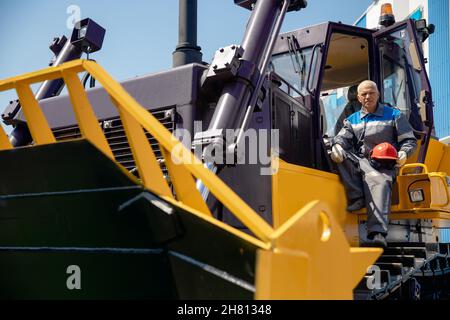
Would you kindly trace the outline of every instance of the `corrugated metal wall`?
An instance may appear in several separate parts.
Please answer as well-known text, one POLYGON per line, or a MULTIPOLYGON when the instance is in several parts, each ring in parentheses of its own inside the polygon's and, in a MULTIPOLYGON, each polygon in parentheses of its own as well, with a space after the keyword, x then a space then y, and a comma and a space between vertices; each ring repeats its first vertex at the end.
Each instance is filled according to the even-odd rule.
MULTIPOLYGON (((434 34, 430 36, 429 56, 430 54, 429 63, 430 77, 435 105, 434 111, 436 132, 437 136, 441 138, 450 135, 450 32, 449 17, 450 15, 449 0, 429 0, 428 5, 429 15, 428 22, 435 24, 436 30, 434 34)), ((440 241, 450 243, 450 229, 442 229, 440 232, 440 241)))
POLYGON ((367 21, 366 14, 365 14, 354 24, 359 27, 366 28, 367 26, 367 21))
POLYGON ((450 243, 450 229, 444 229, 440 230, 440 242, 445 243, 450 243))
POLYGON ((450 135, 450 36, 449 13, 449 0, 428 0, 429 22, 436 25, 436 31, 430 38, 430 54, 429 63, 430 77, 435 105, 434 111, 436 132, 437 136, 441 138, 450 135))

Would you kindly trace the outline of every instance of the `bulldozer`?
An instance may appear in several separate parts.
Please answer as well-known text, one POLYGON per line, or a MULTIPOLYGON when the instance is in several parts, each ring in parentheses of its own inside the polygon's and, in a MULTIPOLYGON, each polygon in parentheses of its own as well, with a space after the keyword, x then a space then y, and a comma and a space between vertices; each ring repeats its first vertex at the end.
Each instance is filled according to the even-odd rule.
MULTIPOLYGON (((195 37, 185 33, 175 57, 179 66, 118 83, 95 60, 79 58, 85 53, 90 55, 101 49, 105 29, 89 18, 77 23, 70 38, 56 38, 51 47, 55 55, 50 67, 0 81, 0 91, 16 90, 19 99, 8 104, 1 118, 14 128, 10 135, 0 129, 0 299, 339 299, 390 300, 443 299, 448 297, 450 285, 449 243, 441 238, 441 230, 449 228, 450 210, 450 148, 434 137, 432 92, 421 45, 434 29, 424 20, 405 20, 397 22, 390 11, 380 18, 380 29, 367 29, 342 23, 328 22, 280 34, 285 15, 308 7, 305 0, 234 0, 235 4, 252 11, 241 43, 219 48, 210 63, 202 63, 195 37), (419 143, 417 151, 400 170, 393 190, 387 249, 361 247, 367 237, 365 209, 352 213, 346 212, 346 193, 329 154, 329 146, 350 97, 351 88, 369 78, 380 87, 380 102, 398 108, 408 118, 419 143), (36 95, 29 86, 42 83, 36 95)), ((185 6, 184 24, 196 28, 189 12, 196 0, 180 0, 185 6)))

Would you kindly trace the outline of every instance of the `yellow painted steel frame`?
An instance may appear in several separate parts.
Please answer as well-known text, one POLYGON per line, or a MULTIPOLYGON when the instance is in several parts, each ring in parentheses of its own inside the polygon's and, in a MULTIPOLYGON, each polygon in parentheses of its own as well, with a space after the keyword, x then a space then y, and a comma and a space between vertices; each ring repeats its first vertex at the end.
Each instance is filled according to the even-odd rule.
POLYGON ((346 198, 345 191, 342 184, 339 179, 338 175, 322 171, 291 164, 277 158, 278 168, 277 173, 272 176, 272 195, 273 219, 275 227, 279 227, 294 215, 299 209, 303 207, 312 200, 319 200, 328 204, 333 209, 333 213, 335 219, 343 229, 350 244, 355 247, 359 246, 359 232, 358 219, 357 215, 349 214, 346 210, 346 198))
MULTIPOLYGON (((450 146, 447 145, 435 139, 431 139, 427 151, 427 156, 426 154, 425 164, 430 172, 445 172, 450 177, 450 146)), ((407 163, 410 164, 416 163, 420 148, 421 142, 419 139, 418 146, 414 154, 408 159, 407 163)))
MULTIPOLYGON (((313 185, 304 188, 297 184, 297 196, 303 189, 305 197, 299 202, 295 202, 296 212, 289 212, 287 217, 283 215, 285 207, 277 207, 276 231, 220 179, 210 171, 165 128, 162 124, 140 105, 104 70, 94 61, 77 60, 39 71, 0 81, 0 91, 16 89, 35 145, 55 143, 55 138, 30 88, 31 84, 48 80, 62 78, 66 84, 82 136, 113 161, 114 157, 78 76, 80 72, 86 71, 101 84, 118 110, 143 186, 159 196, 210 223, 214 224, 259 247, 256 271, 256 298, 311 299, 351 299, 352 291, 369 267, 381 253, 381 249, 350 248, 341 228, 344 198, 332 196, 333 192, 343 194, 337 179, 330 175, 323 181, 315 181, 314 187, 330 195, 317 201, 314 195, 305 191, 313 185), (200 179, 213 195, 253 232, 257 239, 233 228, 213 218, 205 202, 196 188, 194 179, 200 179), (163 155, 177 199, 173 195, 145 135, 144 129, 157 140, 163 155), (329 203, 342 216, 338 219, 325 203, 329 203), (325 188, 320 183, 334 182, 325 188)), ((0 151, 12 148, 7 136, 0 126, 0 151)), ((309 183, 314 180, 299 179, 299 182, 309 183)))
MULTIPOLYGON (((401 168, 397 178, 399 199, 398 204, 392 206, 390 217, 391 220, 429 219, 444 220, 450 219, 450 185, 448 185, 447 176, 447 172, 429 172, 427 164, 413 163, 409 163, 401 168), (413 189, 421 189, 424 196, 424 201, 413 203, 409 196, 409 191, 413 189), (421 172, 417 174, 416 170, 421 167, 421 172)), ((359 220, 366 220, 367 218, 364 211, 358 212, 359 220)), ((434 159, 431 164, 438 163, 434 159)))
POLYGON ((256 274, 256 299, 352 299, 352 290, 359 282, 366 272, 367 267, 377 259, 382 251, 377 248, 350 248, 345 236, 340 226, 329 207, 320 201, 312 201, 305 206, 295 214, 275 232, 275 251, 259 251, 258 257, 259 261, 256 274))
POLYGON ((431 139, 428 147, 426 159, 425 163, 428 168, 430 172, 445 172, 450 177, 450 146, 446 145, 439 141, 434 139, 431 139))
MULTIPOLYGON (((399 203, 393 206, 389 216, 390 220, 432 219, 440 223, 441 220, 450 220, 450 186, 448 185, 446 172, 429 172, 429 168, 426 164, 414 163, 410 163, 402 167, 397 178, 399 194, 399 203), (412 189, 420 189, 423 191, 424 201, 413 203, 409 197, 409 191, 412 189), (422 171, 416 174, 416 170, 408 173, 411 169, 416 169, 421 167, 422 171)), ((357 213, 360 221, 367 220, 366 213, 363 211, 357 213)), ((436 168, 440 162, 434 159, 428 163, 436 168)))
POLYGON ((338 222, 343 226, 347 213, 345 209, 346 205, 345 191, 339 179, 338 175, 318 170, 291 164, 282 160, 278 160, 279 165, 276 174, 272 175, 272 190, 273 218, 275 227, 280 226, 294 215, 299 209, 303 207, 312 200, 320 200, 329 204, 333 209, 333 213, 338 222))

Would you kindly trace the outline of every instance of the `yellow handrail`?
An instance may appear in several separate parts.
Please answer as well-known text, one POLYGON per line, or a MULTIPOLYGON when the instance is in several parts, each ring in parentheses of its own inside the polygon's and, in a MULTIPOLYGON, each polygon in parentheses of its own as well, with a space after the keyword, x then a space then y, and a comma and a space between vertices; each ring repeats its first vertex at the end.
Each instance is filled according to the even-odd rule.
MULTIPOLYGON (((31 84, 48 80, 62 78, 67 86, 74 110, 82 135, 107 156, 115 161, 114 156, 108 144, 105 136, 98 124, 95 114, 77 74, 86 71, 101 84, 117 108, 138 170, 144 186, 160 196, 173 197, 150 145, 145 137, 144 128, 158 141, 179 201, 206 215, 211 216, 209 209, 196 188, 193 177, 201 180, 211 193, 256 235, 260 239, 267 242, 272 242, 274 229, 219 178, 203 166, 201 162, 152 115, 145 109, 117 82, 99 65, 93 61, 77 60, 68 63, 0 81, 0 91, 16 89, 33 139, 37 145, 55 143, 56 141, 43 113, 30 88, 31 84)), ((12 148, 2 129, 0 133, 0 151, 12 148)))
POLYGON ((405 169, 418 168, 422 168, 422 173, 427 174, 428 174, 428 169, 426 165, 421 163, 410 163, 412 164, 407 164, 401 167, 399 174, 400 176, 404 175, 404 171, 405 169))

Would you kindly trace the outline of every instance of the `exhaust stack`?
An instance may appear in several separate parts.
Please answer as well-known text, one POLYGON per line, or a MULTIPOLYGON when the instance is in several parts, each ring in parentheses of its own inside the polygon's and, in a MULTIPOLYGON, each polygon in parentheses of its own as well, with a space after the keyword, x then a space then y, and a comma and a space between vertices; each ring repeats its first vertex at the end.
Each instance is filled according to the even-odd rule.
POLYGON ((202 57, 201 48, 197 44, 197 0, 179 0, 179 42, 173 54, 173 66, 175 67, 195 62, 200 63, 202 62, 202 57))

